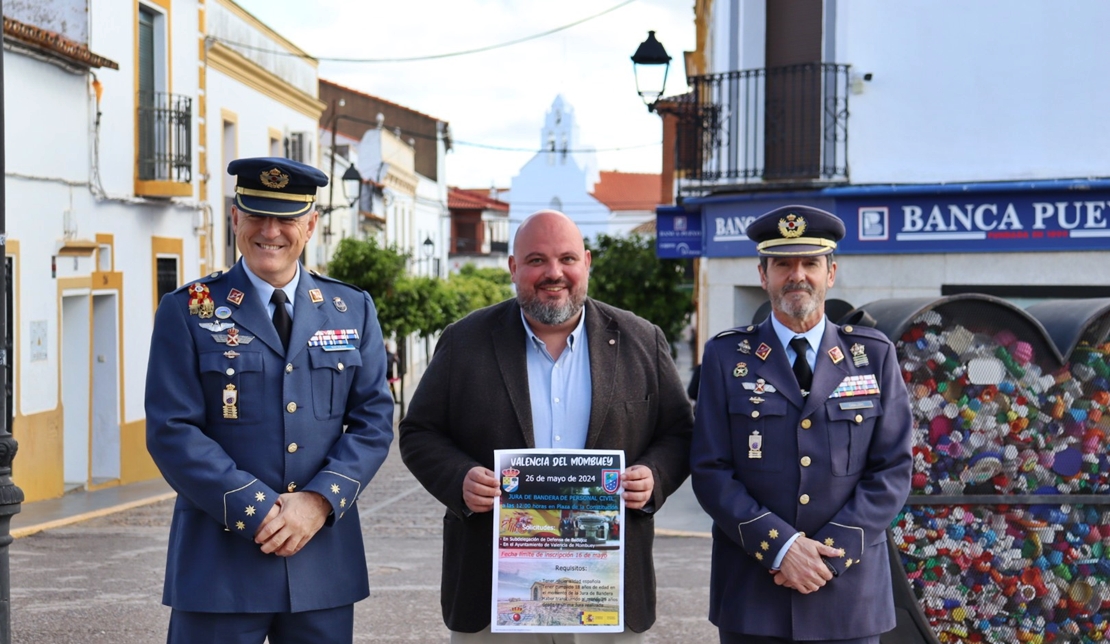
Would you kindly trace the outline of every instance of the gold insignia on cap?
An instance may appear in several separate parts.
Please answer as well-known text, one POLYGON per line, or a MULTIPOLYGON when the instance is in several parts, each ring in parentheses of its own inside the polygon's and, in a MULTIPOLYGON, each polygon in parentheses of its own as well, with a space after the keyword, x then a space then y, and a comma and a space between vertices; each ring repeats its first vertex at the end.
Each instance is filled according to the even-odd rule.
POLYGON ((263 185, 269 188, 277 190, 285 187, 289 182, 290 178, 288 174, 284 173, 278 168, 275 167, 260 174, 260 180, 263 185))
POLYGON ((794 238, 799 237, 804 234, 807 226, 806 222, 804 218, 792 213, 779 221, 778 228, 781 235, 786 238, 794 238))

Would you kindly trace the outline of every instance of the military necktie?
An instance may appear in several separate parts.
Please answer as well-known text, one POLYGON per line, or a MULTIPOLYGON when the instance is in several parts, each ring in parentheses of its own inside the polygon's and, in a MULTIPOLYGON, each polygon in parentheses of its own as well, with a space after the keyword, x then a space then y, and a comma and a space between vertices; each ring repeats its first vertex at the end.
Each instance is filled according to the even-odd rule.
POLYGON ((282 289, 275 289, 272 295, 270 302, 275 305, 272 320, 284 347, 287 351, 289 342, 292 325, 292 320, 285 305, 288 301, 286 294, 282 289))
POLYGON ((790 346, 797 354, 793 364, 793 371, 803 392, 808 392, 811 388, 813 372, 806 358, 806 352, 809 346, 808 341, 803 337, 799 336, 794 338, 789 342, 790 346))

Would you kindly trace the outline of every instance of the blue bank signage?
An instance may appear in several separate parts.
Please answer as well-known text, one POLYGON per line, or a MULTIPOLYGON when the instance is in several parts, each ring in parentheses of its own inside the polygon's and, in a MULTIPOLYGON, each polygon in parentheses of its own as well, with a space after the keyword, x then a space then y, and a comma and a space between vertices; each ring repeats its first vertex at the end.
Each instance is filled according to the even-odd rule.
POLYGON ((923 194, 857 195, 861 190, 844 190, 841 196, 831 189, 818 194, 820 198, 804 198, 731 201, 721 200, 700 204, 705 230, 704 255, 718 257, 755 255, 755 245, 746 237, 746 227, 757 216, 779 206, 802 202, 834 212, 845 222, 847 236, 840 242, 838 252, 850 254, 875 254, 976 252, 1067 251, 1110 249, 1110 190, 1026 191, 989 193, 980 189, 964 193, 952 190, 945 194, 923 194))
POLYGON ((663 207, 658 209, 656 221, 656 243, 657 257, 667 259, 695 257, 702 255, 702 220, 698 213, 687 213, 682 207, 663 207))

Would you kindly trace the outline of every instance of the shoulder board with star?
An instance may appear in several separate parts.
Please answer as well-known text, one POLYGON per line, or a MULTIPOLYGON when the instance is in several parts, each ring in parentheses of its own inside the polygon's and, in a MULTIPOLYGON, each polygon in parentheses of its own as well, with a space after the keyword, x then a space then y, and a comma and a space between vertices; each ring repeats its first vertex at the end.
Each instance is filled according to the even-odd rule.
POLYGON ((354 285, 320 273, 315 270, 308 270, 309 274, 316 280, 340 285, 362 292, 362 289, 354 285))
POLYGON ((200 283, 205 284, 210 283, 217 280, 224 275, 224 271, 216 271, 207 275, 189 282, 177 288, 174 292, 179 292, 187 289, 194 284, 200 283))
POLYGON ((721 332, 714 336, 714 339, 725 337, 732 335, 753 333, 757 329, 757 325, 748 325, 744 326, 738 327, 721 332))
POLYGON ((870 327, 850 324, 839 327, 840 332, 845 335, 858 336, 885 341, 889 341, 886 335, 877 329, 870 327))

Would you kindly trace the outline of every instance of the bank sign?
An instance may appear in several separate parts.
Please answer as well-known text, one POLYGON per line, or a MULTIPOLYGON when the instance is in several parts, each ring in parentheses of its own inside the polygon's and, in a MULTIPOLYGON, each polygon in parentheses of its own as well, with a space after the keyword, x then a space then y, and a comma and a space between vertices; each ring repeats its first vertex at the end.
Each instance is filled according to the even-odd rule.
MULTIPOLYGON (((826 209, 838 215, 845 223, 846 235, 839 245, 838 252, 850 254, 885 254, 908 253, 1060 251, 1110 249, 1110 191, 983 193, 921 195, 893 195, 887 198, 863 197, 838 197, 804 200, 806 204, 826 209)), ((755 244, 746 238, 746 226, 761 214, 781 205, 799 202, 794 199, 789 201, 754 200, 743 202, 719 202, 702 204, 706 227, 704 254, 708 256, 755 256, 755 244)))
POLYGON ((698 213, 687 213, 682 207, 661 207, 657 210, 656 227, 656 247, 657 257, 665 259, 675 259, 701 256, 702 252, 702 221, 698 213))

